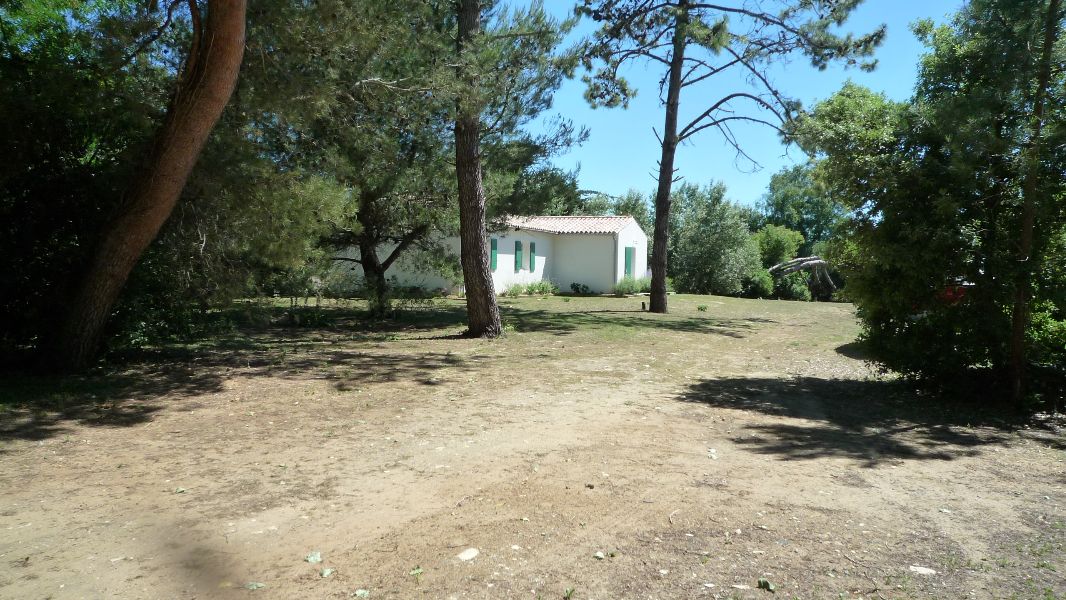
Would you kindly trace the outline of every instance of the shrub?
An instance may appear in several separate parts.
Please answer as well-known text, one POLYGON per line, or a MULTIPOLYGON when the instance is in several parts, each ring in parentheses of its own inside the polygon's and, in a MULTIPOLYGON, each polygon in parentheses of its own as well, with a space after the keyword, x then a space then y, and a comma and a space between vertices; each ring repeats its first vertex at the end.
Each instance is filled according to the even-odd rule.
POLYGON ((787 300, 795 300, 810 301, 812 297, 807 281, 807 275, 801 272, 797 272, 778 277, 774 284, 773 293, 774 297, 787 300))
POLYGON ((552 295, 558 293, 558 287, 550 281, 546 280, 539 281, 533 282, 526 286, 526 292, 531 295, 552 295))
POLYGON ((641 278, 637 279, 627 276, 615 284, 615 293, 618 295, 628 295, 640 293, 646 293, 650 292, 651 286, 651 282, 650 278, 641 278))
POLYGON ((774 281, 772 276, 766 270, 760 270, 753 273, 745 284, 744 296, 750 298, 769 298, 773 296, 774 292, 774 281))
POLYGON ((517 297, 526 293, 528 288, 522 284, 513 284, 506 289, 502 294, 507 297, 512 298, 517 297))
POLYGON ((694 198, 681 212, 681 224, 673 246, 673 274, 678 290, 686 293, 736 295, 743 291, 744 284, 761 266, 759 245, 749 232, 744 214, 740 209, 722 198, 724 188, 694 198))
POLYGON ((759 247, 762 264, 766 269, 795 257, 799 249, 804 243, 804 236, 799 232, 777 225, 768 225, 755 232, 754 237, 759 247))
POLYGON ((1033 306, 1031 325, 1027 333, 1031 345, 1037 351, 1033 354, 1042 362, 1062 365, 1066 364, 1066 318, 1061 314, 1057 314, 1053 302, 1041 302, 1033 306))
POLYGON ((697 307, 697 311, 702 312, 707 312, 708 310, 708 306, 706 305, 698 305, 697 307))
POLYGON ((581 295, 587 295, 591 294, 591 289, 585 284, 574 282, 570 283, 570 287, 574 294, 581 295))

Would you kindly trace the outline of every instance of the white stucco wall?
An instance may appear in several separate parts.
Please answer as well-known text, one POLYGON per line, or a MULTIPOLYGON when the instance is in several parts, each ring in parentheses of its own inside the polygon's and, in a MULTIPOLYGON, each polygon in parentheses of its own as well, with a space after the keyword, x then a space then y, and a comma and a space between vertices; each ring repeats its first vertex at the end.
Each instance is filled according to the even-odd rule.
MULTIPOLYGON (((400 256, 386 272, 386 277, 391 281, 403 286, 419 286, 429 290, 444 289, 451 291, 455 287, 453 282, 437 273, 418 264, 420 254, 412 248, 400 256)), ((357 263, 338 261, 333 268, 343 271, 344 275, 355 280, 362 280, 364 275, 361 266, 357 263)), ((450 237, 439 240, 446 252, 458 256, 459 252, 459 237, 450 237)), ((386 244, 378 247, 378 258, 384 262, 396 245, 386 244)), ((359 258, 359 249, 353 246, 338 255, 355 258, 359 258)))
POLYGON ((621 280, 625 273, 625 256, 624 247, 635 247, 634 257, 633 277, 638 279, 644 277, 647 269, 647 247, 648 241, 646 235, 634 220, 618 233, 618 242, 615 269, 615 282, 621 280))
MULTIPOLYGON (((511 229, 506 231, 490 233, 489 239, 497 239, 497 267, 493 272, 494 287, 498 293, 515 284, 527 284, 532 282, 551 279, 551 271, 555 264, 556 240, 558 236, 546 233, 511 229), (522 261, 520 267, 516 272, 514 261, 516 240, 522 242, 522 261), (529 270, 529 254, 531 242, 536 244, 536 254, 534 270, 529 270)), ((490 242, 486 242, 486 247, 491 254, 490 242)))
MULTIPOLYGON (((490 233, 485 242, 486 252, 491 254, 491 239, 497 239, 497 266, 492 274, 495 291, 501 293, 513 285, 550 279, 562 292, 571 292, 571 283, 586 284, 593 293, 609 293, 613 291, 615 283, 624 277, 625 257, 624 248, 628 246, 635 248, 633 273, 636 278, 643 277, 647 268, 647 237, 634 221, 617 234, 555 234, 513 229, 490 233), (515 241, 522 241, 522 260, 519 270, 514 269, 515 241), (529 268, 530 242, 537 244, 534 270, 529 268)), ((404 254, 389 270, 386 275, 401 285, 420 286, 430 289, 457 290, 462 282, 452 282, 418 264, 417 254, 404 254)), ((459 237, 449 237, 441 241, 447 252, 457 256, 461 253, 459 237)), ((362 278, 361 268, 355 263, 339 263, 337 268, 344 269, 353 277, 362 278)), ((379 255, 383 261, 394 246, 382 246, 379 255)), ((358 249, 350 249, 345 255, 358 257, 358 249)))
POLYGON ((615 239, 614 234, 557 234, 555 244, 555 251, 558 258, 551 269, 551 278, 562 291, 567 292, 571 291, 571 282, 587 285, 594 293, 610 293, 614 287, 615 239))

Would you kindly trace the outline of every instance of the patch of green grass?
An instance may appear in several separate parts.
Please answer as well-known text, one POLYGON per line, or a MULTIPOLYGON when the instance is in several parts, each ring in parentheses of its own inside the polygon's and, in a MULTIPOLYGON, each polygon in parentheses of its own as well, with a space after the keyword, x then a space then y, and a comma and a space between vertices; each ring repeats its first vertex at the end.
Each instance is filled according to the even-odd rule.
POLYGON ((1052 571, 1058 571, 1055 567, 1051 562, 1046 560, 1042 560, 1035 564, 1037 569, 1044 569, 1052 571))

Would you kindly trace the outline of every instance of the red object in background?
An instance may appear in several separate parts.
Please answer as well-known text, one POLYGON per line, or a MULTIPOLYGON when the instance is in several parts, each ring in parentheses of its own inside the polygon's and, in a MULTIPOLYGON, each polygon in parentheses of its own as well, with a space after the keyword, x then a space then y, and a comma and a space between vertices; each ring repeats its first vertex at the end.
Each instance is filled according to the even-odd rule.
POLYGON ((973 284, 965 283, 957 283, 948 285, 941 290, 937 296, 938 300, 946 304, 953 305, 958 303, 964 299, 969 288, 973 287, 973 284))

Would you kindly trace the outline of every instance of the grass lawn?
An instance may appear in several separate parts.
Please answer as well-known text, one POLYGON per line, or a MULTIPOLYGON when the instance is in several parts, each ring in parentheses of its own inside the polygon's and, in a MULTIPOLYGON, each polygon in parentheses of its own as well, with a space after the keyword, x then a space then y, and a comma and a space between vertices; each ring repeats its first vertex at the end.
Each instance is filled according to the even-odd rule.
POLYGON ((866 366, 854 341, 858 328, 851 306, 676 295, 667 316, 641 312, 642 298, 501 298, 506 334, 499 340, 462 340, 463 304, 450 299, 411 309, 395 320, 367 324, 350 307, 328 306, 318 327, 247 326, 202 342, 152 349, 85 378, 11 377, 0 380, 0 598, 565 598, 769 598, 768 585, 782 598, 1066 598, 1066 442, 1060 432, 1019 423, 994 412, 923 397, 866 366))

